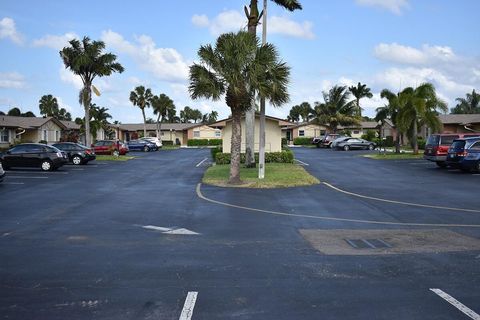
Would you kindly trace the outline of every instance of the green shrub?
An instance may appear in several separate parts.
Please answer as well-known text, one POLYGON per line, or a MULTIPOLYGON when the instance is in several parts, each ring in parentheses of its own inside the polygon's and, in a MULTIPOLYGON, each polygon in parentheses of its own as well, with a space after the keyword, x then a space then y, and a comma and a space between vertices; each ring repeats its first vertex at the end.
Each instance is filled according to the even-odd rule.
POLYGON ((288 140, 286 138, 282 138, 281 141, 282 146, 284 146, 288 145, 288 140))
POLYGON ((216 146, 218 147, 213 148, 210 150, 211 152, 212 159, 216 160, 214 159, 216 159, 216 155, 217 153, 221 153, 222 151, 222 147, 220 146, 216 146))
POLYGON ((208 141, 208 145, 211 146, 222 146, 222 139, 209 139, 208 141))
POLYGON ((47 144, 47 141, 45 140, 40 140, 39 143, 43 144, 47 144))
POLYGON ((215 146, 222 145, 222 139, 190 139, 187 141, 187 145, 190 146, 215 146))
POLYGON ((387 136, 385 140, 384 141, 385 146, 388 147, 394 147, 395 143, 393 137, 394 136, 387 136))
MULTIPOLYGON (((265 153, 265 163, 293 163, 294 159, 293 152, 289 150, 285 150, 280 152, 275 152, 265 153)), ((228 153, 217 152, 215 155, 215 160, 216 164, 230 164, 231 155, 228 153)), ((245 155, 243 152, 240 156, 240 162, 245 164, 245 155)), ((255 160, 258 164, 258 153, 255 153, 255 160)), ((212 153, 213 155, 213 150, 212 153)))
POLYGON ((162 145, 165 146, 173 146, 173 141, 169 140, 162 140, 162 145))
POLYGON ((422 137, 418 137, 417 140, 418 148, 421 149, 425 149, 426 142, 422 137))
POLYGON ((370 141, 374 141, 374 140, 376 137, 376 131, 374 130, 368 130, 360 137, 363 139, 370 141))
POLYGON ((312 143, 312 139, 314 138, 308 137, 298 137, 294 139, 294 145, 311 145, 312 143))

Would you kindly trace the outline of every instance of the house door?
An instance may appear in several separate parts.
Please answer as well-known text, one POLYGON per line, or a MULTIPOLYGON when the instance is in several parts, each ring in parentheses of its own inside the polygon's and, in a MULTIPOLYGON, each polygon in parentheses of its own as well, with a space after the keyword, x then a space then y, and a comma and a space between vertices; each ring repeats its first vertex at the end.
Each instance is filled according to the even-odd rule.
POLYGON ((289 130, 287 131, 286 132, 286 138, 288 142, 291 141, 291 131, 289 130))

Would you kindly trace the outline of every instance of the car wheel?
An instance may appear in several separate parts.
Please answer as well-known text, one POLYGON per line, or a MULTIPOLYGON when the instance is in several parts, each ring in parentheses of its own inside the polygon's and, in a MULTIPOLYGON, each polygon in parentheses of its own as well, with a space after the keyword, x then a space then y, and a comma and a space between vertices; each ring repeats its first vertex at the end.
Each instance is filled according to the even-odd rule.
POLYGON ((445 162, 441 161, 437 161, 436 163, 438 167, 442 168, 446 168, 447 166, 447 164, 445 162))
POLYGON ((374 146, 375 145, 371 144, 368 146, 368 150, 374 150, 374 146))
POLYGON ((44 171, 51 171, 53 169, 52 162, 49 160, 43 160, 41 163, 41 169, 44 171))
POLYGON ((149 152, 150 150, 151 149, 147 146, 144 147, 144 152, 149 152))
POLYGON ((344 151, 347 151, 351 148, 347 145, 345 145, 343 148, 344 151))
POLYGON ((74 165, 78 165, 82 164, 82 157, 78 155, 75 155, 72 159, 72 161, 74 165))
POLYGON ((112 153, 113 156, 118 157, 119 155, 119 151, 118 150, 114 150, 112 153))

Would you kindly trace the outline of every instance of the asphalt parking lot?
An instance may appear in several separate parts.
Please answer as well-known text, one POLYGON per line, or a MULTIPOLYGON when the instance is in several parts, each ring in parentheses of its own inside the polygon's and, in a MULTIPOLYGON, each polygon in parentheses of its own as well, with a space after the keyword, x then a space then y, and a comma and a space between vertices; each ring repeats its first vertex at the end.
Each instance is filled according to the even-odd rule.
POLYGON ((64 166, 59 171, 45 173, 35 170, 9 170, 0 189, 0 316, 5 319, 459 319, 479 319, 480 305, 480 209, 477 191, 480 175, 439 169, 424 160, 380 161, 358 157, 363 153, 300 148, 294 150, 296 157, 307 170, 321 180, 322 184, 310 187, 269 190, 253 190, 199 185, 203 172, 209 164, 209 149, 192 149, 135 154, 138 158, 125 162, 92 162, 85 166, 64 166))

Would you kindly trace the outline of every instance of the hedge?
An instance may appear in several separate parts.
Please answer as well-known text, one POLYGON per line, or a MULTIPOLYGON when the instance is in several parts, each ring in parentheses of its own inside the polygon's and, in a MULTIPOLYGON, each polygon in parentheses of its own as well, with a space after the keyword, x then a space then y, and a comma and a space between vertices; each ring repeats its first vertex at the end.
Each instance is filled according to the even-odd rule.
MULTIPOLYGON (((275 152, 265 153, 265 163, 293 163, 294 157, 293 152, 289 150, 285 150, 280 152, 275 152)), ((230 164, 231 154, 229 153, 217 152, 215 155, 215 160, 216 164, 230 164)), ((245 163, 245 155, 243 152, 241 155, 241 163, 245 163)), ((258 153, 255 153, 255 161, 258 162, 258 153)))
POLYGON ((220 146, 216 146, 218 147, 213 148, 210 150, 211 152, 212 159, 216 160, 214 159, 216 159, 216 155, 217 153, 221 153, 222 151, 222 147, 220 146))
POLYGON ((187 145, 190 146, 217 146, 222 145, 222 139, 191 139, 187 141, 187 145))
POLYGON ((311 145, 312 143, 313 138, 311 137, 298 137, 294 139, 293 144, 296 145, 311 145))
POLYGON ((165 146, 173 146, 173 141, 169 140, 162 140, 162 145, 165 146))

